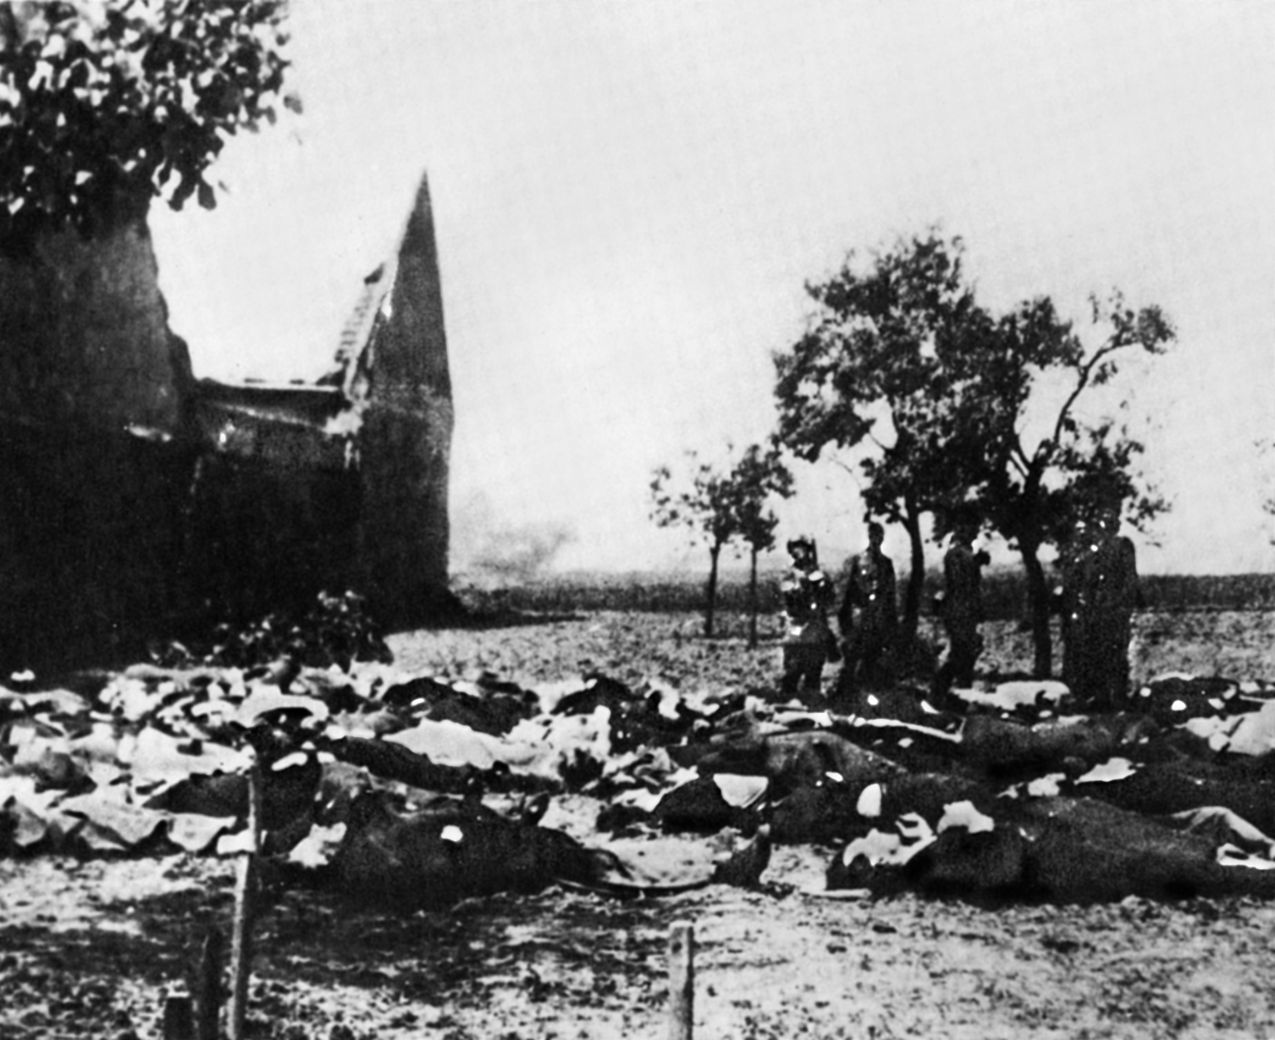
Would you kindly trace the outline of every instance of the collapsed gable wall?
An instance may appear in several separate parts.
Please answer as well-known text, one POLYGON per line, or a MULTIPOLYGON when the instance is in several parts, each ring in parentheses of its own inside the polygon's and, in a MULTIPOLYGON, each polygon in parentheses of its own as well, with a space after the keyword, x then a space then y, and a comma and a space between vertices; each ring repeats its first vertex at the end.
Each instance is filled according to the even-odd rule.
POLYGON ((252 580, 238 584, 239 614, 261 608, 263 597, 251 591, 264 583, 276 598, 303 599, 340 583, 364 593, 374 616, 387 625, 404 626, 448 609, 448 466, 454 420, 439 273, 428 184, 423 179, 395 252, 367 278, 338 348, 336 370, 317 385, 226 385, 204 380, 199 385, 195 409, 203 439, 214 446, 214 463, 200 474, 200 495, 223 519, 203 534, 215 560, 241 559, 252 580), (245 536, 267 508, 275 514, 259 537, 245 536), (263 504, 256 508, 244 499, 259 498, 263 504))
POLYGON ((359 529, 359 553, 362 582, 378 615, 402 623, 418 620, 444 605, 448 578, 448 467, 454 419, 438 264, 428 184, 423 179, 391 270, 385 273, 386 292, 356 371, 361 421, 357 435, 362 501, 359 529))

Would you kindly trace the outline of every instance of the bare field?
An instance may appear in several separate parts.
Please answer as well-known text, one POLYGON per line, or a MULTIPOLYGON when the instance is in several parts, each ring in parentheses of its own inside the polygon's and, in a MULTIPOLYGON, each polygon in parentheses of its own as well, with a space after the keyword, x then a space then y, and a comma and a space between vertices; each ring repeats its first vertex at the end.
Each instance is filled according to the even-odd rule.
MULTIPOLYGON (((533 897, 501 895, 408 917, 342 912, 312 893, 290 893, 261 920, 255 963, 249 1035, 293 1040, 647 1037, 665 1035, 665 939, 671 921, 692 920, 698 937, 697 1038, 830 1037, 1077 1038, 1075 1037, 1275 1037, 1274 905, 1244 900, 1160 904, 1138 899, 1092 907, 1014 906, 992 910, 907 896, 890 900, 836 899, 817 894, 831 849, 779 848, 758 892, 716 886, 665 898, 615 900, 555 888, 533 897)), ((192 939, 209 923, 230 920, 232 865, 212 858, 74 861, 46 858, 0 861, 0 1038, 103 1037, 113 1040, 159 1037, 162 996, 183 984, 192 939)), ((502 627, 402 633, 389 640, 401 668, 453 677, 487 671, 528 684, 597 670, 629 683, 656 675, 679 684, 721 691, 772 684, 779 658, 773 637, 750 651, 740 615, 723 617, 724 637, 705 641, 697 615, 608 612, 502 627)), ((1135 677, 1170 671, 1275 679, 1275 613, 1145 613, 1139 619, 1135 677)), ((989 626, 986 666, 1007 673, 1027 668, 1029 641, 1005 622, 989 626)), ((543 821, 585 837, 597 804, 563 798, 543 821)))

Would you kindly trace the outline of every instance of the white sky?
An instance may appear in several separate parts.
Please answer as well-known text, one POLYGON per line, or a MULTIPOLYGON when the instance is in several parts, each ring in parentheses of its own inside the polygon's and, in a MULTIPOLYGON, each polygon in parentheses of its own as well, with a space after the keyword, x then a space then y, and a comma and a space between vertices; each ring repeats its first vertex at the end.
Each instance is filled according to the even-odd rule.
MULTIPOLYGON (((983 302, 999 307, 1048 293, 1067 316, 1084 319, 1087 294, 1120 287, 1131 304, 1160 303, 1178 326, 1179 343, 1129 383, 1131 413, 1150 416, 1148 469, 1175 504, 1139 557, 1143 571, 1215 572, 1275 569, 1259 505, 1269 470, 1252 443, 1275 428, 1275 6, 1262 3, 821 2, 714 0, 635 3, 395 0, 293 0, 293 79, 306 113, 233 143, 213 172, 230 189, 215 214, 156 212, 152 221, 174 328, 190 342, 197 374, 224 378, 313 376, 329 361, 361 280, 396 240, 421 172, 428 172, 434 206, 457 415, 452 487, 458 545, 470 514, 505 526, 568 525, 576 537, 558 556, 559 567, 702 566, 680 535, 656 530, 647 518, 650 470, 692 448, 707 454, 766 435, 773 423, 771 354, 796 340, 807 311, 802 284, 830 273, 849 249, 869 250, 934 223, 964 238, 983 302)), ((827 464, 802 472, 800 497, 781 508, 785 531, 815 534, 829 564, 863 541, 853 481, 827 464)), ((905 558, 902 532, 890 532, 886 548, 905 558)))

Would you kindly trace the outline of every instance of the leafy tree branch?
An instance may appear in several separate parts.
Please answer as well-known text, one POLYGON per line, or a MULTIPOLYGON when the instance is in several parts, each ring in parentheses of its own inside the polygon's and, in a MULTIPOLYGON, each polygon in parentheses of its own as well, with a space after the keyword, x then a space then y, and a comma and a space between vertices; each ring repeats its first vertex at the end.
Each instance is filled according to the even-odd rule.
POLYGON ((275 120, 277 103, 299 111, 300 102, 283 93, 285 68, 282 0, 127 0, 117 3, 6 4, 0 7, 0 237, 11 250, 29 243, 37 232, 73 226, 86 233, 144 214, 151 198, 160 197, 177 210, 193 197, 206 209, 216 206, 216 192, 204 175, 232 135, 275 120))

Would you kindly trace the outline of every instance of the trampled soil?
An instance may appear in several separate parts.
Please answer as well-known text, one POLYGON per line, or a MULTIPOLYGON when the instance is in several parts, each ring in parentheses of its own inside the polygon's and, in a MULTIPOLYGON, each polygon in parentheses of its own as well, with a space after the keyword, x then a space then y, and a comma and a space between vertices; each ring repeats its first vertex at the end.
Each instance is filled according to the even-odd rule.
MULTIPOLYGON (((290 892, 266 912, 258 928, 249 1024, 250 1036, 283 1038, 646 1037, 664 1035, 668 929, 674 920, 692 921, 697 939, 696 1036, 705 1038, 818 1037, 1257 1037, 1275 1035, 1274 904, 1241 899, 1162 904, 1139 899, 1093 907, 1018 906, 990 909, 907 896, 877 900, 819 894, 831 848, 780 847, 758 891, 714 886, 673 896, 622 900, 556 888, 534 896, 501 895, 408 916, 350 912, 311 892, 290 892)), ((227 859, 185 857, 82 861, 50 857, 0 861, 0 1037, 160 1037, 163 996, 182 988, 194 945, 208 925, 229 926, 234 867, 227 859)), ((527 684, 599 670, 629 684, 656 675, 690 688, 730 689, 770 683, 778 660, 773 642, 748 651, 739 618, 727 619, 728 637, 705 641, 690 615, 593 614, 566 622, 396 635, 390 645, 402 667, 455 678, 482 669, 527 684)), ((1275 615, 1202 613, 1140 617, 1136 677, 1169 670, 1275 679, 1275 615)), ((988 626, 987 666, 1009 672, 1026 666, 1026 638, 1004 626, 988 626)), ((543 822, 587 839, 597 805, 576 797, 555 802, 543 822)), ((709 840, 723 850, 739 839, 728 832, 709 840)))

